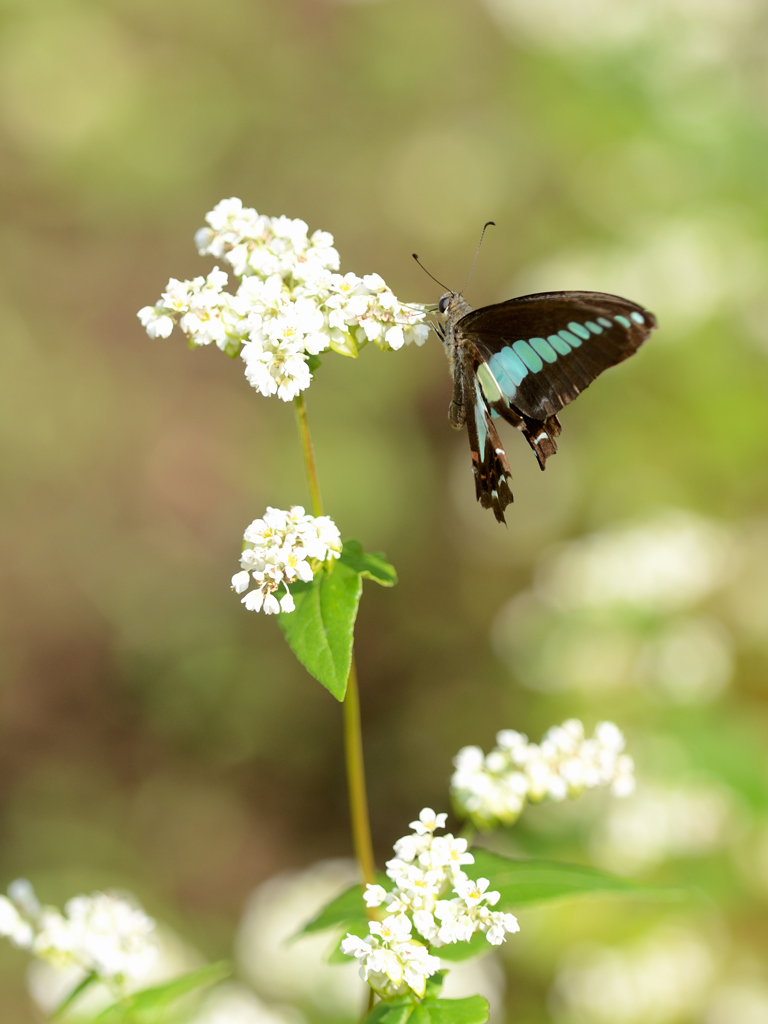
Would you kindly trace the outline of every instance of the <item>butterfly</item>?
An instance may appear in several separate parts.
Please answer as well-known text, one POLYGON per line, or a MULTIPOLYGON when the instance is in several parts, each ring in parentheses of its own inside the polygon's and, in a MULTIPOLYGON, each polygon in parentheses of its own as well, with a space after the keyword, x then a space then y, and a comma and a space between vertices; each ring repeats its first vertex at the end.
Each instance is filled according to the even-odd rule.
POLYGON ((453 392, 448 419, 457 430, 467 425, 477 497, 482 507, 492 509, 497 521, 505 523, 504 510, 513 500, 509 462, 493 420, 504 419, 522 432, 544 470, 547 459, 557 451, 556 439, 562 430, 557 413, 579 395, 601 372, 634 354, 658 324, 653 314, 638 304, 615 295, 584 291, 566 291, 531 294, 475 309, 458 293, 448 291, 440 298, 437 309, 443 320, 433 325, 444 345, 453 376, 453 392))

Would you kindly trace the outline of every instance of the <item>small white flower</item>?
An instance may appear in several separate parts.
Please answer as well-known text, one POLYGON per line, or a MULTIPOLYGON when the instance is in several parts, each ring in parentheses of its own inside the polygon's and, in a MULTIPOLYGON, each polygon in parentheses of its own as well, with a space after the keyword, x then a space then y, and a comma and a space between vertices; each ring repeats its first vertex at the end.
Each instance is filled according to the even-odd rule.
POLYGON ((286 511, 268 507, 263 519, 257 519, 248 526, 244 534, 245 546, 240 557, 241 571, 232 576, 232 588, 239 594, 245 594, 241 599, 246 609, 267 614, 289 613, 295 610, 295 602, 288 585, 297 581, 310 582, 321 564, 340 556, 342 548, 340 534, 332 520, 328 516, 315 517, 306 514, 303 507, 295 506, 286 511), (279 601, 275 595, 282 587, 286 591, 279 601), (247 589, 253 584, 255 589, 247 589))
POLYGON ((425 808, 420 812, 418 821, 411 822, 409 826, 419 835, 424 835, 433 833, 435 829, 444 827, 447 817, 446 813, 437 814, 430 808, 425 808))
POLYGON ((240 594, 247 590, 250 584, 250 574, 246 571, 240 571, 233 576, 231 581, 232 589, 238 594, 240 594))
POLYGON ((486 936, 489 942, 493 945, 499 945, 505 941, 507 934, 519 932, 519 925, 515 916, 508 913, 496 912, 490 915, 491 922, 486 932, 486 936))
POLYGON ((14 904, 6 896, 0 896, 0 935, 8 937, 15 946, 30 950, 35 932, 30 922, 24 919, 14 904))
POLYGON ((146 306, 138 311, 137 315, 150 338, 156 338, 160 337, 165 338, 169 337, 173 329, 174 323, 173 319, 166 313, 163 307, 150 306, 146 306))
POLYGON ((490 905, 495 904, 500 897, 499 893, 494 891, 486 893, 489 884, 489 880, 485 878, 481 878, 475 881, 467 880, 459 880, 454 887, 456 892, 470 908, 476 907, 482 902, 486 902, 490 905))
POLYGON ((379 907, 386 899, 388 894, 384 887, 378 884, 372 885, 370 884, 366 886, 364 894, 364 900, 367 907, 379 907))
POLYGON ((372 921, 369 926, 370 934, 364 939, 348 934, 341 944, 342 952, 357 959, 360 963, 360 974, 378 993, 386 998, 403 994, 409 989, 421 998, 424 994, 427 978, 441 968, 439 959, 429 954, 426 948, 411 938, 412 924, 404 914, 388 916, 383 922, 372 921))

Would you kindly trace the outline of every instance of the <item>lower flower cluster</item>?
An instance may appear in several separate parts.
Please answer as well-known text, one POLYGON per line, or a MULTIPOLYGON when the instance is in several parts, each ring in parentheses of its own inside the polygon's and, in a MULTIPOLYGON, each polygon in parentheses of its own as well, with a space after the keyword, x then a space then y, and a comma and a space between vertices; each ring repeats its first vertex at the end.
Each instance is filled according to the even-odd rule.
POLYGON ((22 879, 11 884, 7 896, 0 896, 0 934, 8 938, 17 946, 59 967, 78 967, 106 982, 118 985, 144 976, 159 954, 154 934, 155 921, 126 899, 113 894, 99 892, 75 897, 67 902, 63 913, 55 908, 40 905, 29 882, 22 879))
POLYGON ((539 802, 547 798, 558 801, 580 795, 585 789, 609 785, 615 796, 627 796, 634 791, 633 759, 622 752, 625 745, 624 736, 615 724, 608 722, 598 723, 593 738, 585 738, 583 723, 574 718, 550 729, 539 744, 530 743, 525 735, 512 730, 502 730, 497 735, 497 747, 486 756, 478 746, 463 747, 454 760, 456 770, 452 778, 451 791, 457 811, 471 820, 479 829, 513 825, 528 801, 539 802))
POLYGON ((492 910, 500 898, 499 892, 488 891, 489 879, 470 880, 462 867, 475 862, 466 840, 452 835, 435 836, 436 829, 443 828, 447 816, 425 807, 411 827, 413 832, 394 843, 396 857, 387 862, 387 875, 395 883, 391 892, 379 885, 366 886, 365 901, 369 907, 385 906, 389 915, 381 922, 373 921, 365 938, 348 934, 341 944, 342 952, 359 960, 361 975, 379 995, 388 999, 411 992, 420 998, 424 995, 427 978, 440 969, 440 959, 430 951, 459 941, 468 942, 477 932, 484 933, 490 945, 498 945, 519 928, 516 918, 511 914, 492 910))
POLYGON ((245 531, 240 571, 232 577, 232 588, 239 594, 245 594, 241 601, 248 610, 263 611, 267 614, 293 612, 295 605, 287 584, 297 581, 309 582, 313 579, 314 571, 326 560, 339 558, 342 548, 340 534, 330 517, 306 515, 302 506, 295 506, 286 511, 268 507, 263 518, 255 520, 245 531), (286 592, 279 601, 275 594, 282 585, 286 592), (248 590, 252 583, 257 584, 254 589, 248 590))

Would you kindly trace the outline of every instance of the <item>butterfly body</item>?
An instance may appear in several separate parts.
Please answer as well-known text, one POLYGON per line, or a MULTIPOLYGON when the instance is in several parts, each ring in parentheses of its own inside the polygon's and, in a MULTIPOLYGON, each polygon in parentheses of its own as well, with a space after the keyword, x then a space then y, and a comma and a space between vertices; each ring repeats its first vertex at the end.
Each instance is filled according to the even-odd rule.
POLYGON ((601 372, 631 356, 657 326, 654 315, 634 302, 606 293, 573 291, 532 294, 474 310, 459 293, 446 292, 437 305, 443 321, 437 328, 449 360, 454 385, 448 420, 457 428, 468 427, 477 497, 483 507, 492 509, 497 520, 504 523, 504 509, 512 502, 510 465, 493 420, 504 419, 522 432, 544 470, 547 459, 557 451, 556 439, 562 429, 556 414, 579 395, 601 372))

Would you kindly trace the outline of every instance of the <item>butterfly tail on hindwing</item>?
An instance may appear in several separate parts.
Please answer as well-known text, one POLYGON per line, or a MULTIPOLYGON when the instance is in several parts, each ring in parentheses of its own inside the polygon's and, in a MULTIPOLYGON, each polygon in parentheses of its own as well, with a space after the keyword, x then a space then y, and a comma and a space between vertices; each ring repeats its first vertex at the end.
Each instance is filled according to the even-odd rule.
POLYGON ((556 416, 551 416, 544 420, 532 420, 527 416, 522 416, 522 422, 515 424, 531 447, 538 460, 540 469, 546 469, 549 457, 557 453, 557 443, 555 439, 559 434, 561 429, 560 422, 556 416))
POLYGON ((491 508, 498 522, 505 523, 504 509, 514 501, 508 481, 512 478, 508 460, 484 397, 476 381, 472 391, 472 398, 467 404, 467 422, 477 499, 483 508, 491 508))

